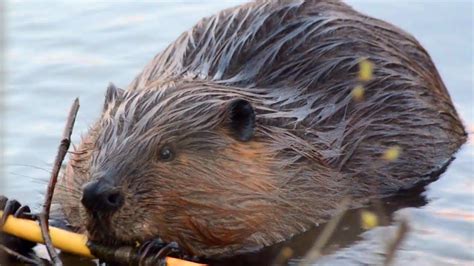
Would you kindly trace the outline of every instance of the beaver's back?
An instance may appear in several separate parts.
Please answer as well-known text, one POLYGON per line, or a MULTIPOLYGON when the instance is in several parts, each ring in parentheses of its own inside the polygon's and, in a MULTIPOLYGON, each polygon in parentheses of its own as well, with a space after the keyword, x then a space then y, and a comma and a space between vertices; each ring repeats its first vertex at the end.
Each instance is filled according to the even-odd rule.
POLYGON ((239 87, 243 90, 261 94, 263 103, 274 108, 274 112, 257 114, 260 120, 269 119, 271 126, 284 128, 303 138, 313 146, 308 149, 332 167, 352 175, 361 186, 360 191, 368 190, 374 185, 383 184, 382 189, 392 190, 401 186, 409 186, 445 163, 465 140, 465 132, 451 101, 450 97, 429 55, 411 35, 385 22, 362 15, 343 3, 334 0, 324 1, 259 1, 223 11, 217 15, 204 19, 192 29, 182 35, 164 51, 156 56, 130 86, 130 90, 141 90, 149 86, 176 80, 183 81, 204 80, 226 85, 239 87), (366 85, 365 101, 355 103, 350 94, 357 83, 358 62, 364 57, 374 63, 375 67, 373 79, 366 85), (374 164, 374 159, 379 158, 383 152, 393 146, 401 147, 402 155, 397 161, 389 164, 374 164))

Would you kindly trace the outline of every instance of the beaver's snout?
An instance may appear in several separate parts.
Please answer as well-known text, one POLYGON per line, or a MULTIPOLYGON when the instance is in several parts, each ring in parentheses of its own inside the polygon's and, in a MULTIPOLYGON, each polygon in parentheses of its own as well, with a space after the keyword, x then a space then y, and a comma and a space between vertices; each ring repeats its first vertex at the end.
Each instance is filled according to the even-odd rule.
POLYGON ((84 185, 83 189, 83 193, 81 201, 84 207, 88 210, 92 212, 105 212, 109 213, 117 211, 124 203, 124 198, 123 194, 119 188, 115 187, 107 182, 101 180, 97 180, 88 183, 84 185))

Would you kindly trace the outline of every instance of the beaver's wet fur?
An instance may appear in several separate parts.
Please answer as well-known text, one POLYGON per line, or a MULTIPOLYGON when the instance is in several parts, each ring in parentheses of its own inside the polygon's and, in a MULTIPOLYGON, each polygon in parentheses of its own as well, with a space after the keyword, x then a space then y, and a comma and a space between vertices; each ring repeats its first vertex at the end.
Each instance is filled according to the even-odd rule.
POLYGON ((108 244, 136 243, 159 237, 167 242, 175 241, 189 254, 207 257, 224 256, 257 249, 289 238, 327 220, 335 211, 342 199, 349 197, 354 207, 371 199, 393 194, 399 189, 413 186, 447 163, 467 137, 446 89, 430 57, 415 38, 397 27, 359 13, 340 1, 332 0, 259 1, 228 9, 202 20, 155 57, 125 91, 110 86, 102 116, 92 127, 72 156, 58 188, 56 200, 60 203, 69 222, 81 231, 86 231, 92 240, 108 244), (357 84, 358 64, 363 58, 374 63, 373 79, 365 85, 364 101, 354 101, 351 91, 357 84), (402 149, 399 158, 391 162, 382 160, 382 154, 393 145, 402 149), (113 197, 100 198, 109 191, 113 197))

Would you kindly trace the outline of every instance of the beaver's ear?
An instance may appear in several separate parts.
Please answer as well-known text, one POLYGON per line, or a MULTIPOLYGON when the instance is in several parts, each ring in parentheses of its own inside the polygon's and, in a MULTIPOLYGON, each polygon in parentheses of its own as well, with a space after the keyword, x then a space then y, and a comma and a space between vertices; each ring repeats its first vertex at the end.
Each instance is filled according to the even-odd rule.
POLYGON ((251 103, 245 100, 241 99, 237 99, 231 101, 228 106, 228 112, 230 123, 230 129, 238 140, 243 141, 249 141, 252 137, 254 133, 255 125, 255 113, 251 103))
POLYGON ((122 99, 124 92, 125 91, 121 89, 116 87, 113 83, 109 83, 105 96, 105 99, 103 107, 103 112, 104 112, 109 108, 110 104, 113 104, 118 102, 122 99))

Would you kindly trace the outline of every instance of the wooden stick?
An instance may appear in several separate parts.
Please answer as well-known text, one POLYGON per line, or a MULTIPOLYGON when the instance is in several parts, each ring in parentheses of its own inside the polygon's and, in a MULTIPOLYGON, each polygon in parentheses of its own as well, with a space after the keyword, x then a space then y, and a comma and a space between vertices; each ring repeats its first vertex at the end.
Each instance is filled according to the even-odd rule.
MULTIPOLYGON (((94 257, 87 245, 88 240, 85 235, 75 233, 54 227, 50 227, 49 230, 53 246, 66 252, 93 259, 94 257)), ((4 232, 23 239, 38 243, 44 243, 43 237, 39 225, 34 221, 26 219, 17 218, 10 214, 1 230, 4 232)), ((207 265, 193 262, 170 257, 166 257, 167 266, 204 266, 207 265)), ((0 210, 0 217, 4 213, 0 210)))
POLYGON ((299 265, 303 265, 305 263, 314 263, 322 255, 322 251, 328 242, 335 231, 339 223, 346 212, 350 202, 350 198, 347 197, 342 200, 337 209, 338 213, 329 220, 320 234, 318 238, 315 242, 313 246, 302 261, 301 261, 299 265))
POLYGON ((40 232, 43 236, 43 239, 45 239, 44 243, 48 252, 49 255, 53 263, 53 265, 57 266, 61 266, 63 265, 52 243, 52 240, 49 233, 48 219, 45 213, 43 212, 42 212, 37 215, 39 224, 40 226, 40 232))
POLYGON ((49 234, 49 218, 50 208, 55 187, 58 177, 59 172, 61 168, 62 163, 66 155, 70 145, 71 141, 71 136, 74 124, 77 114, 79 107, 79 100, 77 97, 70 109, 67 121, 63 133, 62 139, 60 143, 53 167, 50 179, 48 185, 42 212, 38 215, 41 228, 41 232, 47 248, 48 253, 52 260, 54 265, 61 266, 63 265, 57 254, 52 244, 52 241, 49 234))
POLYGON ((399 248, 402 242, 405 238, 409 230, 409 228, 408 224, 406 220, 401 220, 400 224, 397 229, 395 238, 388 244, 385 257, 384 265, 387 266, 392 265, 397 249, 399 248))

